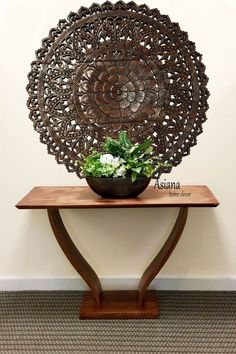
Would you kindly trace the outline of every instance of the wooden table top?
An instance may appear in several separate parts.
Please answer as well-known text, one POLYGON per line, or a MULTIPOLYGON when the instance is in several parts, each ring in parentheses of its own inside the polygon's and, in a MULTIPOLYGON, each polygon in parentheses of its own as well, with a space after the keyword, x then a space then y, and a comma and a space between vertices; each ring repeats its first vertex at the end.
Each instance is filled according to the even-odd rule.
POLYGON ((79 209, 94 208, 135 208, 158 207, 215 207, 220 204, 206 185, 187 185, 185 186, 181 186, 181 189, 160 189, 152 187, 148 187, 145 191, 136 198, 114 199, 103 198, 94 193, 89 187, 63 186, 45 186, 35 187, 21 200, 15 206, 20 209, 50 209, 54 208, 63 209, 65 208, 70 209, 75 208, 79 209))

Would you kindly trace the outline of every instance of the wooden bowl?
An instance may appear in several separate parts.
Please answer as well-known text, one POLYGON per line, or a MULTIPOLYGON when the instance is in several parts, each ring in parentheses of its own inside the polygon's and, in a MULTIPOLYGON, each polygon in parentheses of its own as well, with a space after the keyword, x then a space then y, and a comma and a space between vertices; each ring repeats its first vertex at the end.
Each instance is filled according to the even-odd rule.
POLYGON ((151 178, 143 176, 137 177, 136 181, 132 182, 130 177, 117 177, 113 178, 107 177, 97 177, 87 176, 86 179, 88 184, 93 191, 99 195, 105 198, 127 198, 136 197, 146 189, 150 182, 151 178))

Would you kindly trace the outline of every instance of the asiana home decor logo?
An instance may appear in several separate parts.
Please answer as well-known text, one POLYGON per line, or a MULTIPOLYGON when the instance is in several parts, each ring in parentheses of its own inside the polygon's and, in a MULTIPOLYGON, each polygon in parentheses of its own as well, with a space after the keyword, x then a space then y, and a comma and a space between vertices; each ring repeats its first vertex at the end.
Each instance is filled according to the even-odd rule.
POLYGON ((164 181, 156 180, 154 187, 154 188, 163 189, 174 189, 179 190, 181 189, 181 185, 180 182, 166 181, 166 179, 162 180, 164 181))
POLYGON ((166 179, 165 179, 161 181, 160 180, 156 180, 154 187, 154 189, 157 188, 161 190, 166 190, 168 193, 170 197, 190 197, 192 193, 184 191, 184 190, 181 186, 180 182, 172 181, 166 181, 166 179))

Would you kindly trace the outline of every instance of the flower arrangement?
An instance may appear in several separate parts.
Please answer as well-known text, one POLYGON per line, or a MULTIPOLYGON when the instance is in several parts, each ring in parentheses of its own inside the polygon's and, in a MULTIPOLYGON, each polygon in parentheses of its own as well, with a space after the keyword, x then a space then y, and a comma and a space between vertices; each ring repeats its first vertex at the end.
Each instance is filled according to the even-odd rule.
POLYGON ((158 157, 153 155, 153 148, 151 139, 147 139, 142 143, 132 143, 128 137, 126 131, 120 131, 118 139, 114 139, 110 137, 107 137, 104 142, 100 151, 93 149, 89 155, 82 157, 82 161, 79 163, 81 167, 83 175, 87 177, 91 176, 96 177, 130 177, 133 183, 140 176, 151 177, 157 168, 166 164, 161 163, 158 157))

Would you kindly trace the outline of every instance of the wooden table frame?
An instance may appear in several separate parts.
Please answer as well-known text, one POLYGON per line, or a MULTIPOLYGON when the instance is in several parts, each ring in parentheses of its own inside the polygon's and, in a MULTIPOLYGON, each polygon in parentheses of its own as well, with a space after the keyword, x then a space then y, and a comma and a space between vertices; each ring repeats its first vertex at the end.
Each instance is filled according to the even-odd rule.
POLYGON ((61 248, 68 259, 75 269, 87 284, 91 290, 84 293, 84 297, 80 310, 80 318, 85 319, 110 318, 157 318, 159 314, 156 292, 147 289, 151 282, 157 275, 168 259, 175 248, 185 226, 189 207, 215 207, 220 203, 206 186, 182 186, 180 190, 155 189, 149 186, 146 191, 136 198, 124 199, 108 199, 102 198, 91 191, 89 187, 35 187, 15 206, 20 209, 47 209, 49 221, 55 236, 61 248), (159 252, 144 272, 140 280, 137 291, 103 291, 98 276, 79 251, 71 239, 65 227, 58 209, 111 208, 145 208, 147 207, 179 207, 179 212, 176 221, 169 236, 159 252))

